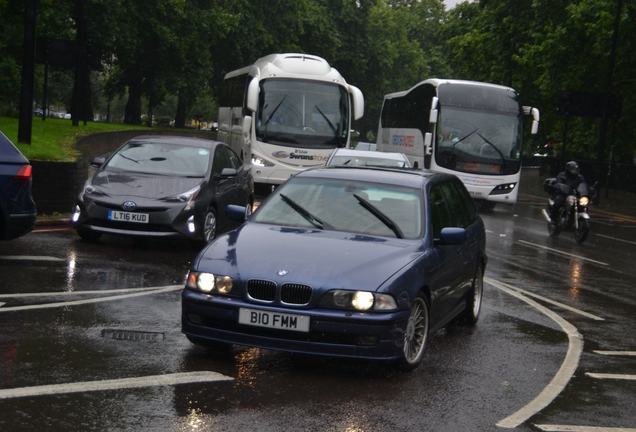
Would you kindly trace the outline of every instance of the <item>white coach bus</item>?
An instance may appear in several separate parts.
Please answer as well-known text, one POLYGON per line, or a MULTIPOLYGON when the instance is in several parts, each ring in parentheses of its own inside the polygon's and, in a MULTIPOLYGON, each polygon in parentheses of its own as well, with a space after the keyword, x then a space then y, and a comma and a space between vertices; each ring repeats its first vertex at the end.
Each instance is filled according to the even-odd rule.
POLYGON ((258 59, 254 64, 226 74, 220 97, 218 140, 228 144, 245 161, 251 161, 254 183, 259 189, 266 190, 285 181, 293 174, 313 166, 324 165, 334 148, 350 146, 351 120, 362 118, 364 111, 364 99, 362 93, 357 87, 347 84, 343 77, 322 58, 312 55, 288 53, 284 54, 274 54, 258 59))
POLYGON ((539 109, 519 105, 517 92, 511 88, 487 83, 444 79, 428 79, 417 84, 408 90, 385 95, 378 131, 377 146, 380 151, 405 153, 413 163, 434 171, 456 174, 462 181, 473 198, 480 200, 481 208, 493 208, 496 202, 513 203, 517 201, 519 185, 524 114, 533 116, 531 134, 537 134, 539 119, 539 109))

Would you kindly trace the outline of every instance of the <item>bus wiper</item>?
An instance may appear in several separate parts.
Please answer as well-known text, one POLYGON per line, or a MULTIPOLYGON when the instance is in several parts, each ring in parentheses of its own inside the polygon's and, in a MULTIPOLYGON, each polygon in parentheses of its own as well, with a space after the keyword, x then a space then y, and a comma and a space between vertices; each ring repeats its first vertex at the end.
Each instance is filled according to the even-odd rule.
POLYGON ((501 169, 502 174, 504 170, 504 166, 506 162, 504 154, 500 151, 495 144, 494 144, 481 134, 477 133, 478 136, 485 142, 493 148, 494 148, 500 157, 502 162, 501 169))
POLYGON ((452 146, 454 152, 454 150, 455 146, 466 139, 467 138, 475 133, 480 129, 478 128, 475 129, 461 138, 455 142, 454 142, 452 146))
POLYGON ((280 107, 285 100, 287 96, 288 95, 285 95, 272 111, 269 116, 266 120, 263 126, 266 126, 270 121, 273 117, 274 115, 280 107))
POLYGON ((310 223, 315 227, 322 230, 326 227, 330 227, 329 225, 312 214, 303 207, 285 195, 281 193, 279 195, 283 201, 310 223))
POLYGON ((330 120, 324 113, 317 105, 314 105, 314 107, 319 113, 326 121, 334 133, 336 136, 337 134, 337 130, 336 128, 330 120))
POLYGON ((359 195, 354 193, 353 195, 358 201, 360 205, 366 209, 371 213, 393 232, 397 238, 403 238, 404 236, 401 230, 395 222, 382 212, 376 207, 368 201, 359 195))

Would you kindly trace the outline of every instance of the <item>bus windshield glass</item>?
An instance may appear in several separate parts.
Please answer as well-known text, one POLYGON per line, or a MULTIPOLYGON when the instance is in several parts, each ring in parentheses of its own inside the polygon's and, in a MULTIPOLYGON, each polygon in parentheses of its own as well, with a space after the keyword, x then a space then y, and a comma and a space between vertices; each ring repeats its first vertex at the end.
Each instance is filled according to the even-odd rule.
POLYGON ((324 82, 293 79, 265 79, 261 83, 256 125, 256 135, 258 140, 270 144, 307 148, 327 148, 342 147, 346 145, 349 128, 349 101, 348 94, 342 86, 324 82))
POLYGON ((507 175, 517 173, 520 168, 520 156, 522 127, 520 114, 480 111, 450 106, 443 106, 440 110, 436 141, 435 160, 438 165, 452 170, 469 173, 491 175, 507 175))

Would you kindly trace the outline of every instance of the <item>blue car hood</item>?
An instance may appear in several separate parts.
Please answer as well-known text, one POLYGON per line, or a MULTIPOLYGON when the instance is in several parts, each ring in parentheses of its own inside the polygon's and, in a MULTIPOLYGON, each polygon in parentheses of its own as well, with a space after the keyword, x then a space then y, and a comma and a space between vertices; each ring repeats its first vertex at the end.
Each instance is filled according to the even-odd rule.
POLYGON ((316 289, 353 289, 376 290, 388 278, 421 254, 420 245, 418 241, 374 237, 350 233, 286 227, 256 223, 247 223, 240 228, 219 237, 201 253, 194 267, 200 271, 229 275, 240 280, 264 279, 280 283, 291 282, 307 284, 316 289), (281 276, 283 270, 288 273, 281 276))

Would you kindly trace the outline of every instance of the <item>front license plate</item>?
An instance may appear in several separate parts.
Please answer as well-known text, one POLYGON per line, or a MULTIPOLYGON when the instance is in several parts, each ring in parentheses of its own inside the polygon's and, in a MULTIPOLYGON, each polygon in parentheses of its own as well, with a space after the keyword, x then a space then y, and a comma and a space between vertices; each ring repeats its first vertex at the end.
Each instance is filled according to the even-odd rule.
POLYGON ((149 223, 149 214, 145 213, 138 213, 118 211, 110 210, 112 211, 108 211, 107 219, 114 221, 128 222, 137 223, 149 223))
POLYGON ((249 309, 245 308, 239 308, 239 324, 261 327, 288 330, 300 332, 309 332, 310 317, 308 316, 282 313, 249 309))

